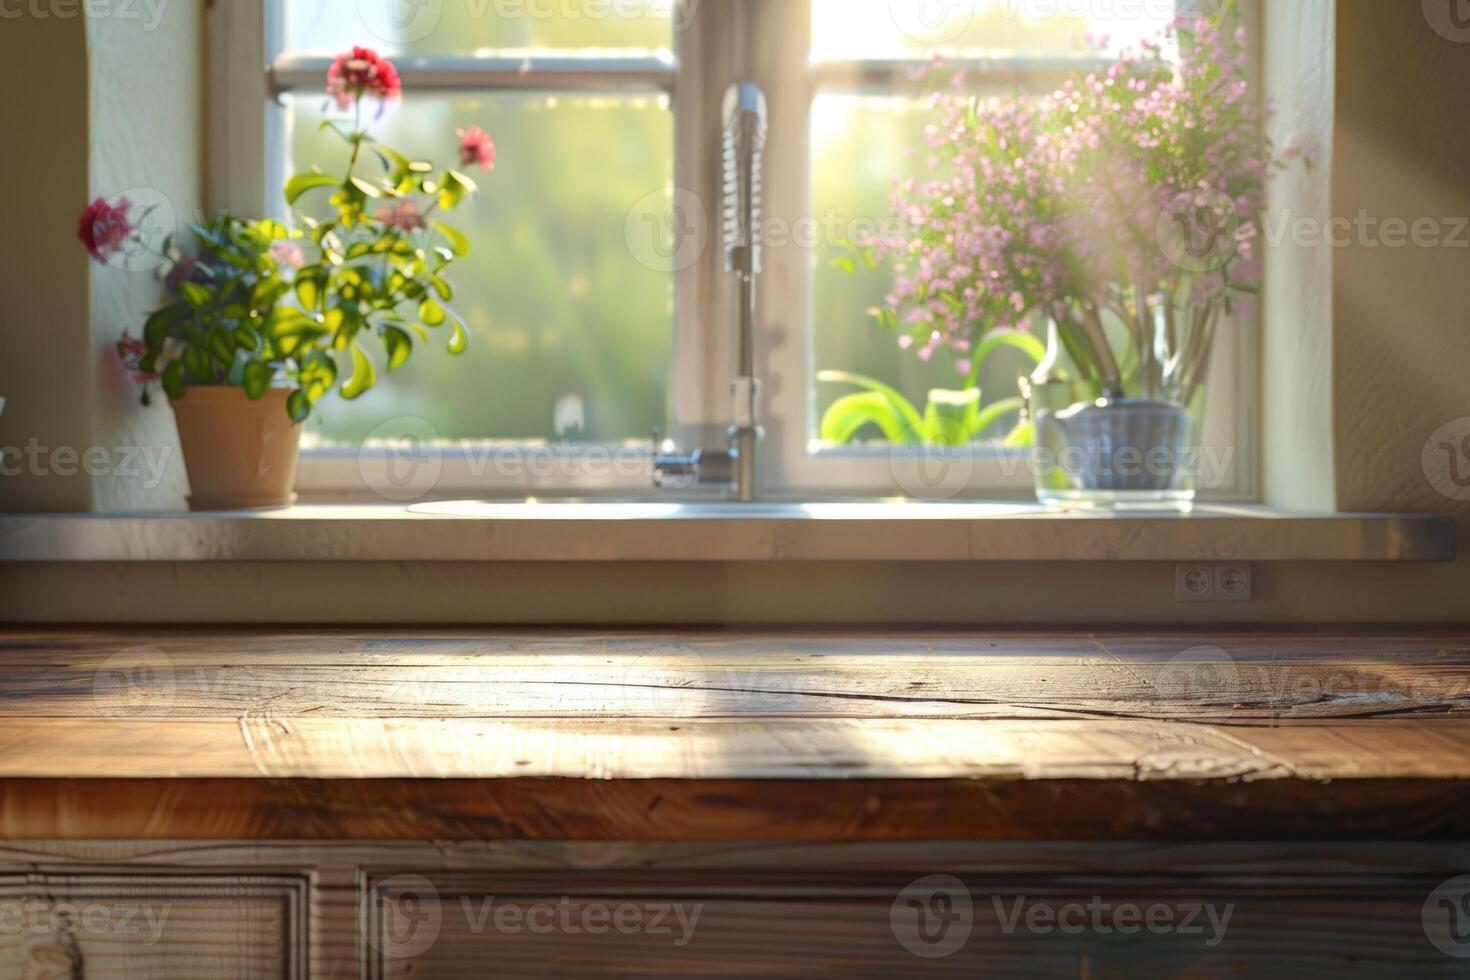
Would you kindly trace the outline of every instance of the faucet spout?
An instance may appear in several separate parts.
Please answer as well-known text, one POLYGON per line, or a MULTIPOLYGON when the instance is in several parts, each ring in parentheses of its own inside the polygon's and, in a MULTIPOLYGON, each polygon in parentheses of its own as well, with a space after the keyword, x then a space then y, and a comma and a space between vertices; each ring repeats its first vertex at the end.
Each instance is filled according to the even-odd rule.
POLYGON ((756 412, 760 389, 755 370, 755 328, 756 280, 761 271, 761 241, 762 168, 768 123, 766 99, 758 86, 750 82, 740 82, 728 89, 724 103, 723 179, 724 191, 724 240, 727 270, 735 275, 737 296, 737 372, 732 384, 732 424, 729 435, 735 466, 734 499, 745 502, 754 500, 757 486, 756 457, 761 434, 756 412))
POLYGON ((723 103, 723 152, 722 156, 723 232, 726 270, 734 275, 736 290, 736 369, 731 385, 732 413, 726 450, 701 450, 691 454, 655 453, 654 480, 659 487, 686 481, 702 486, 725 485, 734 501, 754 502, 758 488, 757 465, 758 445, 763 435, 756 412, 761 388, 755 369, 756 282, 761 270, 761 241, 762 168, 767 131, 767 104, 761 89, 752 82, 740 82, 728 89, 723 103))

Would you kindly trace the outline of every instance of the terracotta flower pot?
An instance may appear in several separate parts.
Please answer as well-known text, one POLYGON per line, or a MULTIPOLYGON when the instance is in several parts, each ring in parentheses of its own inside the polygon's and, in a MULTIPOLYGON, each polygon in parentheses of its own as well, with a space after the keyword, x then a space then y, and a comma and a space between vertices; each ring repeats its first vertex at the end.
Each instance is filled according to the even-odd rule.
POLYGON ((293 491, 302 427, 292 423, 286 409, 287 390, 270 389, 260 399, 251 401, 242 387, 192 387, 181 398, 172 402, 191 490, 189 505, 194 511, 274 508, 288 506, 296 499, 293 491))

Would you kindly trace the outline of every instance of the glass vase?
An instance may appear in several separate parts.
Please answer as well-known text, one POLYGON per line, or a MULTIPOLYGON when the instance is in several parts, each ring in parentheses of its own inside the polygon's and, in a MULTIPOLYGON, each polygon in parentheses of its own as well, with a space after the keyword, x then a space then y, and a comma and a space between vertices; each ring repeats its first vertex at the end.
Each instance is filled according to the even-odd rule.
POLYGON ((1097 511, 1190 511, 1196 498, 1206 397, 1204 384, 1191 384, 1189 405, 1178 387, 1171 389, 1157 370, 1149 372, 1138 357, 1129 357, 1120 384, 1108 385, 1078 368, 1053 322, 1049 330, 1048 355, 1023 388, 1034 436, 1032 458, 1036 494, 1039 502, 1059 509, 1097 511))

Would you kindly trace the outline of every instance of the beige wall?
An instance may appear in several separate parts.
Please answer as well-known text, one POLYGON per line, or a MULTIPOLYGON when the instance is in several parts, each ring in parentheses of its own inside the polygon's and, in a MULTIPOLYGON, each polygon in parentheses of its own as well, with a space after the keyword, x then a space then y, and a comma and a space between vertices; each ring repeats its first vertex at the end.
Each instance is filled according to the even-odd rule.
MULTIPOLYGON (((88 19, 87 28, 90 70, 97 83, 91 87, 90 185, 92 197, 130 192, 133 200, 159 205, 148 221, 147 238, 159 246, 167 233, 184 237, 202 205, 203 161, 201 55, 201 4, 175 1, 162 7, 156 17, 88 19)), ((125 328, 138 335, 148 312, 159 306, 163 293, 155 273, 147 268, 131 271, 93 265, 91 278, 92 300, 89 353, 94 375, 93 440, 121 463, 133 447, 146 448, 150 465, 109 468, 93 480, 97 510, 176 509, 184 507, 187 487, 171 412, 160 396, 150 409, 139 408, 137 386, 120 368, 112 346, 125 328)))
POLYGON ((0 476, 0 511, 88 510, 92 502, 91 480, 84 475, 58 476, 52 471, 71 467, 65 453, 80 453, 90 445, 92 389, 88 360, 89 340, 88 257, 76 238, 78 218, 88 200, 88 71, 84 23, 79 19, 21 17, 0 22, 0 92, 4 92, 3 133, 6 234, 0 237, 0 396, 8 400, 0 421, 0 447, 26 448, 30 443, 45 453, 5 454, 6 475, 0 476))
POLYGON ((175 2, 164 5, 103 5, 108 16, 86 17, 75 4, 69 17, 43 3, 44 18, 29 11, 0 23, 0 83, 10 95, 4 118, 6 153, 0 170, 7 187, 7 224, 24 232, 5 235, 0 244, 0 393, 9 402, 0 420, 0 447, 35 444, 47 452, 7 459, 8 474, 0 477, 0 511, 74 511, 180 507, 186 487, 169 410, 162 403, 145 412, 136 406, 137 389, 118 364, 111 347, 126 326, 135 333, 162 293, 152 271, 94 265, 76 238, 78 217, 89 200, 127 193, 136 202, 162 203, 149 220, 150 239, 192 220, 201 202, 200 3, 175 2), (163 472, 133 465, 135 446, 168 463, 163 472))
MULTIPOLYGON (((1459 229, 1460 247, 1373 247, 1374 235, 1334 252, 1335 349, 1333 363, 1338 505, 1346 509, 1453 512, 1470 521, 1470 502, 1448 500, 1426 477, 1421 459, 1426 442, 1442 425, 1465 418, 1464 435, 1470 436, 1470 246, 1470 232, 1459 229)), ((1470 33, 1456 42, 1433 31, 1419 3, 1341 0, 1338 42, 1337 165, 1334 171, 1333 212, 1348 219, 1365 209, 1374 219, 1432 220, 1446 228, 1470 215, 1470 33)))

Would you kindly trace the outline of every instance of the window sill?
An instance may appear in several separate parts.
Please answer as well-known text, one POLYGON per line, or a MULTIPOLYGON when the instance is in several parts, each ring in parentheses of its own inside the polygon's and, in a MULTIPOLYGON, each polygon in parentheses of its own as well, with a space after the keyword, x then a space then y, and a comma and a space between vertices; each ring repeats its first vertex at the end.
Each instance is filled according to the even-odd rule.
POLYGON ((469 503, 410 506, 304 505, 284 510, 244 514, 15 515, 0 517, 0 562, 331 562, 777 562, 782 561, 993 562, 1449 562, 1456 558, 1456 527, 1452 518, 1435 516, 1290 514, 1255 506, 1211 505, 1187 515, 1146 514, 1100 515, 1058 514, 1030 504, 984 503, 577 503, 573 502, 469 503))

